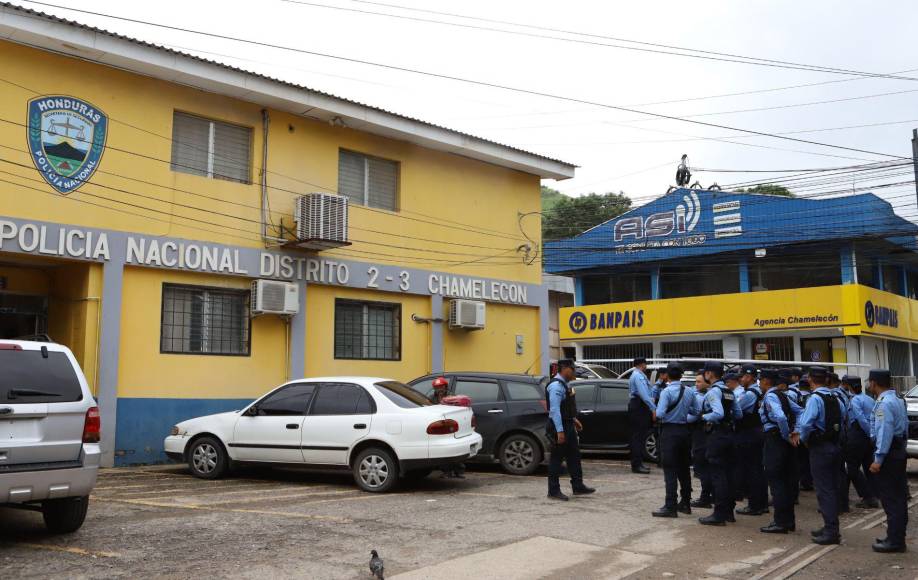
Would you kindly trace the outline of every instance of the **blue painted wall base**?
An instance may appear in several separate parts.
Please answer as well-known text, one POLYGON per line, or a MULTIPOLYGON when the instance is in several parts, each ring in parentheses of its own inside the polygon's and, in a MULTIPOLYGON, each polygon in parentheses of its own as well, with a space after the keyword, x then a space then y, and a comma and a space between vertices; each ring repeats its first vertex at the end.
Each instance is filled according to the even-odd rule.
POLYGON ((188 419, 205 415, 241 409, 255 399, 171 399, 149 398, 119 398, 117 402, 117 424, 115 438, 115 466, 121 466, 143 464, 165 463, 169 461, 163 451, 163 441, 175 424, 188 419))

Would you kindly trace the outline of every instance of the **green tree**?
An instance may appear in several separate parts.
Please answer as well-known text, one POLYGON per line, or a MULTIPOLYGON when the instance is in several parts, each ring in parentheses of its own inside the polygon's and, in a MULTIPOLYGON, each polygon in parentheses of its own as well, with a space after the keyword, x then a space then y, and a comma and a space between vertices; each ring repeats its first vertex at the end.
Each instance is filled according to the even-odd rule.
POLYGON ((542 212, 550 212, 559 201, 566 197, 564 194, 557 190, 543 185, 541 188, 541 204, 542 212))
POLYGON ((775 184, 764 184, 749 188, 742 188, 736 191, 744 193, 764 194, 788 197, 794 197, 794 194, 784 186, 775 184))
POLYGON ((571 197, 563 196, 555 201, 551 209, 547 211, 543 209, 542 232, 543 240, 553 240, 573 237, 588 229, 614 218, 629 210, 631 206, 631 200, 622 193, 610 193, 600 194, 592 193, 578 197, 571 197))

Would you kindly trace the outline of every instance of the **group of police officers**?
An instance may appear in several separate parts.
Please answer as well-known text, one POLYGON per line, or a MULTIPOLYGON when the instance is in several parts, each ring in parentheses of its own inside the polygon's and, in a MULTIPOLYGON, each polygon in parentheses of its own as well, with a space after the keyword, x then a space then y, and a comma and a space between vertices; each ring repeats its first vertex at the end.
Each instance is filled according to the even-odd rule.
MULTIPOLYGON (((698 519, 704 525, 722 526, 735 521, 735 515, 762 516, 774 509, 773 521, 759 530, 764 533, 785 534, 796 531, 795 506, 800 491, 815 490, 824 526, 812 532, 812 541, 820 545, 840 544, 839 514, 849 511, 849 487, 852 483, 861 500, 856 507, 875 508, 881 503, 887 517, 887 536, 873 543, 874 552, 904 552, 909 491, 906 473, 907 416, 905 402, 891 387, 889 370, 870 370, 866 390, 857 376, 840 377, 823 367, 811 366, 805 375, 799 368, 759 370, 751 364, 726 374, 722 362, 707 362, 692 385, 683 380, 684 368, 674 363, 659 371, 655 386, 648 380, 646 359, 638 358, 630 377, 629 423, 631 430, 631 464, 633 473, 650 473, 641 462, 648 431, 656 424, 665 485, 665 504, 651 515, 668 518, 691 513, 693 508, 714 508, 711 514, 698 519), (691 468, 702 485, 699 497, 693 501, 691 468), (748 500, 747 506, 736 509, 736 502, 748 500)), ((596 491, 584 484, 576 433, 580 430, 573 386, 574 366, 571 360, 559 361, 559 371, 548 386, 549 434, 555 441, 549 464, 549 498, 567 500, 560 487, 561 464, 566 461, 575 496, 596 491)))

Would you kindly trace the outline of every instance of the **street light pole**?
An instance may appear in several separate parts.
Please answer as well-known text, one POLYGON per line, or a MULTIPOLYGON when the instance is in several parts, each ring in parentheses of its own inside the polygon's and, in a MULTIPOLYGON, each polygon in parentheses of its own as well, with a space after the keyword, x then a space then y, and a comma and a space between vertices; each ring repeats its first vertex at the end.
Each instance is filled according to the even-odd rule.
POLYGON ((913 166, 915 178, 916 196, 918 198, 918 129, 913 129, 912 145, 913 161, 913 166))

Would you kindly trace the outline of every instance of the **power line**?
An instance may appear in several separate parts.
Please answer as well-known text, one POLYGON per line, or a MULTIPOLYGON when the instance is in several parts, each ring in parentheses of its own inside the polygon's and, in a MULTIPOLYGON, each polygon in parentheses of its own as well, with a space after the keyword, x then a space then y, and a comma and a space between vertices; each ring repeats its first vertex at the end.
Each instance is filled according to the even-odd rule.
POLYGON ((571 102, 687 123, 764 136, 812 145, 893 158, 905 158, 901 156, 842 146, 741 128, 665 114, 639 110, 633 108, 599 102, 581 98, 570 97, 533 89, 526 89, 493 82, 481 81, 458 76, 434 72, 314 51, 305 50, 283 45, 235 37, 136 19, 30 0, 26 0, 35 4, 107 18, 182 32, 292 52, 307 54, 347 62, 468 84, 558 100, 571 102))

